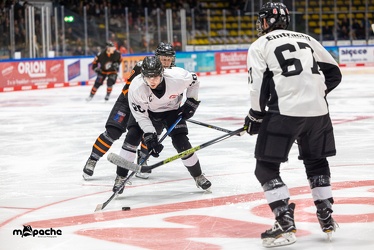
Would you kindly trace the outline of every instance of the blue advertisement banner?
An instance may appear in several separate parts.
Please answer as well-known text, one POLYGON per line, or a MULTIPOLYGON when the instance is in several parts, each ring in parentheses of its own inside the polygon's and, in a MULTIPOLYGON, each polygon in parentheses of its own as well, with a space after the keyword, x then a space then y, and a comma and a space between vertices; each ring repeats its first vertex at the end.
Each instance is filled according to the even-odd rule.
POLYGON ((216 71, 215 58, 215 53, 213 52, 186 52, 188 53, 182 52, 178 52, 176 56, 176 66, 180 67, 192 72, 209 72, 216 71))

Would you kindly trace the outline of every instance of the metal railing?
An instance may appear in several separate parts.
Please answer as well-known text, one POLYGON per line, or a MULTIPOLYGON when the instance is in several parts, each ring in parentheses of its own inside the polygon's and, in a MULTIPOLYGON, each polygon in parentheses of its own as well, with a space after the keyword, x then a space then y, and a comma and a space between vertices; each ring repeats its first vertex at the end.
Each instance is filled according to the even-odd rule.
MULTIPOLYGON (((110 40, 114 42, 122 53, 141 53, 152 52, 160 41, 173 42, 177 50, 186 50, 197 49, 199 45, 209 49, 213 45, 231 45, 230 48, 241 48, 240 45, 247 45, 257 39, 256 25, 257 14, 264 1, 248 1, 247 10, 214 8, 200 8, 182 9, 177 11, 156 9, 150 11, 146 7, 137 17, 126 7, 119 15, 106 7, 97 14, 84 7, 76 13, 62 6, 55 6, 51 4, 39 5, 27 5, 20 11, 11 6, 0 16, 2 36, 0 36, 0 59, 82 56, 91 56, 102 50, 106 41, 110 40)), ((324 44, 333 45, 374 44, 374 37, 370 26, 374 19, 374 0, 352 0, 347 7, 347 1, 331 0, 308 0, 302 1, 286 0, 285 3, 290 11, 292 23, 290 29, 309 34, 324 44)))

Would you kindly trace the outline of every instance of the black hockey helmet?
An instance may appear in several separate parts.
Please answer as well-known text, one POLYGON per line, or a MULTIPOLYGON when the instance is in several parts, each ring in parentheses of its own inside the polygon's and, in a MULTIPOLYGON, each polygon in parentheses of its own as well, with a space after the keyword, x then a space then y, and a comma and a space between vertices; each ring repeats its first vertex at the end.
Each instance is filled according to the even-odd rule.
POLYGON ((107 41, 105 45, 107 47, 105 48, 111 47, 115 47, 113 42, 109 41, 107 41))
POLYGON ((263 5, 260 10, 258 14, 258 18, 256 26, 257 26, 258 36, 261 36, 273 30, 278 29, 287 29, 288 26, 290 22, 290 17, 289 12, 287 8, 283 3, 277 2, 268 2, 263 5), (269 26, 269 27, 265 29, 264 26, 264 18, 269 26))
POLYGON ((168 43, 160 42, 157 48, 156 47, 155 55, 158 56, 171 56, 169 57, 175 56, 176 53, 171 43, 168 43))
POLYGON ((143 77, 153 77, 162 76, 163 74, 163 66, 160 60, 157 56, 148 56, 143 59, 141 70, 141 73, 143 77))
POLYGON ((155 55, 158 56, 163 56, 172 57, 172 62, 170 66, 170 67, 175 66, 175 55, 176 53, 174 49, 172 44, 170 43, 168 43, 160 42, 157 48, 156 47, 155 55))

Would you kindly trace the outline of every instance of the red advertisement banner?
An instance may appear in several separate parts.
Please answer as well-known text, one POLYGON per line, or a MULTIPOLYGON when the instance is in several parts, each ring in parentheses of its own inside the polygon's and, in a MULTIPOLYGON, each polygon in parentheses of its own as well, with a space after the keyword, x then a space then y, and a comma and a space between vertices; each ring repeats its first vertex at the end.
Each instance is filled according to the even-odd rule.
POLYGON ((226 71, 237 71, 242 70, 246 71, 247 59, 247 51, 238 51, 236 52, 220 52, 216 53, 215 59, 216 63, 216 70, 217 72, 226 71))
POLYGON ((9 62, 0 63, 0 74, 1 78, 0 83, 0 88, 6 88, 11 87, 15 88, 21 86, 30 86, 45 85, 53 83, 64 83, 64 60, 37 60, 33 61, 29 61, 9 62))

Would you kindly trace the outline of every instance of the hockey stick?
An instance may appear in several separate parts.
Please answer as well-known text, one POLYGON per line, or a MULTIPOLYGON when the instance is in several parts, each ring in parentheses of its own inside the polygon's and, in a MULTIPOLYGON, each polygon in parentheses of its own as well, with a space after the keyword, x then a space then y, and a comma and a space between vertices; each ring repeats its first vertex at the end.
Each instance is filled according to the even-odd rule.
POLYGON ((243 127, 224 135, 209 141, 198 146, 191 148, 171 157, 159 162, 152 165, 146 166, 142 166, 126 160, 117 154, 111 153, 107 156, 108 160, 114 164, 132 171, 137 172, 147 172, 153 169, 166 164, 175 160, 181 158, 185 157, 197 151, 214 144, 236 135, 246 130, 243 127))
MULTIPOLYGON (((190 119, 187 119, 189 120, 185 120, 187 121, 195 124, 204 126, 210 128, 220 131, 228 133, 231 133, 232 131, 227 129, 212 125, 202 122, 190 119)), ((243 135, 245 133, 245 131, 243 131, 244 133, 242 133, 236 134, 239 136, 243 135)))
MULTIPOLYGON (((117 196, 120 190, 124 187, 128 180, 132 178, 132 177, 137 173, 133 171, 123 182, 123 184, 118 188, 116 192, 113 192, 113 193, 107 201, 101 204, 98 204, 96 207, 95 212, 103 209, 110 203, 113 198, 117 196)), ((169 127, 167 131, 162 137, 159 141, 160 144, 171 132, 182 119, 182 116, 179 116, 175 122, 169 127)), ((139 164, 142 165, 150 156, 151 155, 149 151, 146 156, 142 160, 139 164)))

